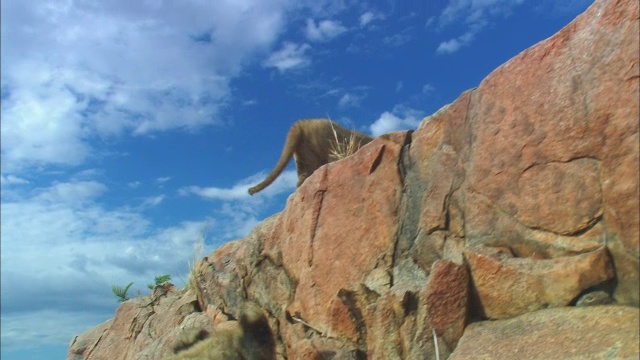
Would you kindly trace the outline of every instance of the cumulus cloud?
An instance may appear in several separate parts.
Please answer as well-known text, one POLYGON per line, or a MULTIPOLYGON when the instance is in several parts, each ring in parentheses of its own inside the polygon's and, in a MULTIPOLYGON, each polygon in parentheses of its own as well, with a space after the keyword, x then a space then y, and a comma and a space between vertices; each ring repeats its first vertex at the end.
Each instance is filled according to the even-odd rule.
POLYGON ((281 49, 274 52, 264 61, 263 65, 266 67, 272 67, 277 69, 281 72, 304 67, 310 64, 311 62, 310 58, 304 54, 312 47, 307 44, 295 44, 290 42, 286 42, 281 49))
MULTIPOLYGON (((156 228, 149 220, 140 214, 126 209, 108 209, 90 200, 104 192, 106 187, 96 182, 58 183, 36 191, 32 196, 16 201, 2 201, 2 270, 0 274, 2 283, 2 342, 12 347, 31 346, 49 343, 67 343, 72 337, 112 316, 117 304, 110 289, 111 285, 123 285, 134 280, 134 289, 143 289, 158 274, 170 273, 176 278, 188 275, 188 263, 194 255, 194 246, 215 223, 210 219, 181 223, 173 226, 156 228)), ((209 243, 207 251, 229 239, 219 239, 216 244, 209 243)))
POLYGON ((239 73, 244 60, 269 48, 280 33, 289 2, 266 2, 255 0, 244 2, 214 2, 184 1, 177 8, 171 2, 127 2, 123 0, 96 3, 44 0, 36 6, 28 2, 10 1, 2 3, 2 145, 3 170, 18 170, 33 166, 81 164, 96 152, 91 139, 128 133, 139 135, 176 129, 192 129, 215 124, 219 107, 229 96, 229 81, 239 73), (199 41, 206 36, 210 42, 199 41))
POLYGON ((347 31, 347 28, 343 26, 340 22, 336 21, 328 20, 324 20, 317 23, 312 19, 307 19, 305 31, 306 36, 309 41, 327 41, 333 38, 338 36, 347 31))
POLYGON ((90 155, 91 150, 86 140, 85 125, 80 114, 81 109, 75 96, 61 84, 44 84, 36 91, 28 84, 24 87, 16 87, 8 97, 4 98, 1 113, 2 118, 0 135, 2 143, 3 170, 14 171, 19 171, 29 164, 79 165, 90 155))
POLYGON ((396 107, 393 112, 384 112, 374 123, 370 125, 370 130, 373 136, 379 136, 383 134, 395 131, 411 129, 415 129, 420 123, 422 119, 422 113, 416 110, 396 107))

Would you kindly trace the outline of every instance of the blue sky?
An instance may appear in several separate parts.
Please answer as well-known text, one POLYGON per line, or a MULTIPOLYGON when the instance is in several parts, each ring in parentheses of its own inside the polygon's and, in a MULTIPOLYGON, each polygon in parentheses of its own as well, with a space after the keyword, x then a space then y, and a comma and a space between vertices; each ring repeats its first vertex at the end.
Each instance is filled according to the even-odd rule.
POLYGON ((145 0, 141 1, 6 0, 1 2, 1 282, 1 357, 8 359, 63 359, 72 337, 112 317, 117 305, 109 287, 134 281, 133 292, 144 291, 155 275, 170 274, 182 287, 197 243, 204 243, 203 257, 228 240, 244 237, 259 221, 283 209, 287 196, 295 190, 296 177, 293 163, 274 185, 252 198, 245 191, 264 177, 277 161, 289 126, 299 118, 329 117, 350 128, 377 135, 394 130, 415 128, 421 119, 456 99, 460 93, 475 86, 495 68, 532 45, 554 34, 587 8, 591 0, 450 0, 381 2, 304 0, 182 1, 145 0))

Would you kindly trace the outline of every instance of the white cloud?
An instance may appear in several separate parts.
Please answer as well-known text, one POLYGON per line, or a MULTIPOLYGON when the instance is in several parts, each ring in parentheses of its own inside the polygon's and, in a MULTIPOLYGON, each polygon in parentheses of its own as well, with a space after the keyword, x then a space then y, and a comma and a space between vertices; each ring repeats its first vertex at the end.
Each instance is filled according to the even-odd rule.
POLYGON ((437 46, 436 52, 439 54, 448 54, 456 52, 461 48, 470 44, 474 39, 477 32, 472 30, 462 35, 457 38, 442 42, 437 46))
MULTIPOLYGON (((257 198, 264 197, 273 197, 282 194, 292 193, 295 190, 298 179, 297 172, 292 170, 288 171, 283 171, 281 175, 270 185, 262 191, 252 196, 257 198)), ((252 186, 256 184, 263 180, 268 175, 265 173, 261 173, 251 177, 258 180, 257 182, 252 182, 252 186)))
POLYGON ((153 207, 157 206, 161 204, 165 197, 164 195, 157 195, 159 196, 149 197, 145 199, 144 200, 142 206, 145 207, 153 207))
POLYGON ((172 178, 168 176, 166 177, 159 177, 155 179, 156 183, 164 183, 170 180, 172 178))
POLYGON ((450 39, 439 44, 436 50, 437 54, 448 54, 453 53, 459 50, 462 45, 457 39, 450 39))
POLYGON ((140 135, 176 129, 193 129, 217 123, 218 108, 229 97, 229 81, 238 74, 246 60, 267 50, 278 37, 283 27, 285 15, 295 4, 286 0, 269 2, 254 0, 239 2, 218 2, 184 1, 177 7, 171 2, 129 2, 122 0, 92 3, 43 0, 36 6, 29 2, 13 1, 2 2, 2 27, 0 43, 2 47, 2 171, 52 165, 80 165, 96 152, 91 139, 128 133, 140 135))
POLYGON ((154 180, 154 181, 158 186, 159 187, 163 187, 165 183, 172 179, 168 176, 166 177, 159 177, 154 180))
POLYGON ((354 94, 347 93, 342 96, 338 102, 338 106, 341 108, 351 107, 355 107, 359 106, 363 98, 363 96, 354 95, 354 94))
POLYGON ((369 11, 368 11, 360 15, 359 21, 360 27, 364 27, 366 26, 375 20, 380 20, 384 19, 384 15, 380 14, 381 13, 376 13, 369 11))
POLYGON ((522 4, 525 0, 460 0, 451 2, 443 11, 439 19, 440 26, 445 26, 463 19, 468 25, 488 22, 490 17, 510 13, 514 7, 522 4))
POLYGON ((59 183, 47 188, 34 190, 36 193, 35 200, 50 203, 63 203, 76 204, 95 199, 103 194, 107 191, 107 187, 103 184, 93 181, 79 181, 81 182, 59 183))
POLYGON ((310 64, 310 58, 305 55, 306 51, 312 47, 307 44, 297 44, 286 42, 280 50, 273 52, 263 64, 266 67, 272 67, 276 68, 281 72, 304 67, 310 64))
POLYGON ((251 176, 228 188, 190 186, 182 189, 178 192, 184 196, 195 195, 207 200, 222 201, 220 209, 215 211, 215 216, 222 219, 215 228, 216 234, 225 239, 233 239, 245 236, 263 219, 260 215, 263 209, 271 203, 274 198, 290 194, 295 191, 298 178, 296 171, 284 171, 274 182, 262 191, 252 196, 247 193, 248 188, 262 181, 268 174, 262 172, 251 176))
MULTIPOLYGON (((28 84, 23 88, 15 88, 7 98, 3 99, 1 114, 2 118, 0 134, 2 145, 3 170, 18 171, 30 164, 37 164, 79 165, 90 155, 91 150, 85 140, 87 135, 80 112, 81 108, 78 104, 75 96, 61 84, 43 84, 35 89, 28 84)), ((54 80, 42 79, 45 83, 54 80)))
MULTIPOLYGON (((134 280, 134 289, 146 290, 146 284, 151 283, 156 275, 169 273, 177 280, 188 275, 188 264, 194 256, 194 245, 202 240, 203 234, 215 224, 212 219, 184 223, 155 230, 151 222, 138 213, 122 209, 109 210, 92 202, 84 201, 100 194, 100 184, 77 183, 73 184, 58 184, 18 202, 2 202, 1 252, 2 310, 3 330, 1 334, 3 346, 10 343, 12 347, 33 346, 49 343, 68 343, 73 336, 94 326, 112 316, 117 304, 110 289, 111 285, 123 285, 134 280)), ((218 238, 214 244, 208 244, 207 253, 226 239, 218 238)))
POLYGON ((324 20, 316 24, 313 19, 307 19, 305 31, 306 36, 308 40, 313 41, 327 41, 333 38, 338 36, 347 31, 347 28, 345 27, 338 21, 324 20))
MULTIPOLYGON (((468 28, 462 35, 442 42, 437 46, 436 53, 441 54, 451 54, 472 43, 478 33, 482 31, 491 22, 493 18, 501 16, 505 17, 510 15, 514 8, 522 4, 525 0, 460 0, 458 1, 452 1, 443 11, 437 21, 439 28, 443 28, 455 23, 456 24, 462 23, 468 28)), ((429 25, 436 22, 429 18, 429 25)))
POLYGON ((9 175, 5 176, 6 175, 0 175, 0 183, 2 186, 17 185, 23 185, 28 184, 31 182, 27 180, 13 175, 9 175))
POLYGON ((257 217, 256 204, 260 202, 259 199, 247 202, 225 202, 218 213, 218 215, 225 218, 225 223, 218 227, 217 229, 224 238, 234 239, 241 238, 247 235, 255 226, 259 224, 262 219, 257 217))
POLYGON ((242 180, 230 188, 207 187, 189 186, 182 189, 179 192, 182 196, 192 194, 210 200, 220 200, 224 201, 241 200, 248 200, 257 198, 262 194, 268 197, 272 197, 284 193, 292 191, 295 187, 297 183, 297 175, 295 171, 283 171, 283 173, 269 186, 264 190, 256 195, 252 196, 248 195, 248 189, 262 181, 268 175, 265 173, 259 173, 242 180))
POLYGON ((422 89, 422 93, 426 95, 428 95, 436 91, 436 87, 430 84, 425 84, 422 89))
POLYGON ((180 190, 180 194, 184 195, 191 194, 196 195, 209 200, 233 200, 246 199, 250 196, 247 191, 250 185, 236 185, 231 188, 204 187, 194 186, 186 187, 180 190))
POLYGON ((422 119, 422 113, 416 110, 411 109, 407 109, 400 107, 396 107, 393 112, 384 112, 374 123, 370 125, 370 130, 373 136, 379 136, 383 134, 395 131, 411 129, 415 129, 420 123, 422 119), (396 115, 395 113, 400 113, 400 115, 396 115))

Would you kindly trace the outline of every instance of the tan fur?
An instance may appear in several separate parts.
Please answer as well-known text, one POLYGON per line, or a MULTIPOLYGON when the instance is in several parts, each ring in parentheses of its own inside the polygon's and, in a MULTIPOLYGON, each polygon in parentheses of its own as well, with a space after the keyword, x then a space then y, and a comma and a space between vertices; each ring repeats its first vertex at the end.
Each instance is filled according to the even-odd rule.
POLYGON ((175 355, 168 359, 172 360, 194 360, 198 359, 219 360, 275 360, 275 344, 272 332, 269 326, 268 321, 261 309, 255 305, 248 303, 238 321, 229 321, 221 324, 216 328, 216 332, 211 335, 198 329, 186 329, 174 347, 175 355))
POLYGON ((328 119, 306 119, 300 120, 293 124, 289 132, 280 158, 275 167, 265 180, 248 190, 251 195, 255 194, 270 185, 283 171, 293 155, 295 160, 298 177, 298 187, 317 169, 324 164, 337 160, 332 152, 337 142, 345 143, 351 141, 355 141, 355 150, 374 139, 360 132, 347 129, 328 119))

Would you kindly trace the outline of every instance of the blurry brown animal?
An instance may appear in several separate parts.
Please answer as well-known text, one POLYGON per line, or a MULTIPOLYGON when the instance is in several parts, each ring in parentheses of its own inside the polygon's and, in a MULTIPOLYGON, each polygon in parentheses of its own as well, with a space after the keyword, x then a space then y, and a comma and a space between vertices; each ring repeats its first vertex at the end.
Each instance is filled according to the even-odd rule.
POLYGON ((213 335, 201 329, 187 329, 174 346, 175 355, 168 359, 173 360, 201 360, 205 359, 212 360, 275 360, 275 341, 267 319, 262 310, 257 305, 247 304, 241 314, 238 321, 230 321, 220 324, 213 335))
POLYGON ((298 187, 317 169, 323 165, 341 158, 336 153, 336 148, 347 143, 351 144, 349 153, 343 155, 349 155, 365 144, 369 143, 374 138, 362 133, 347 129, 328 119, 305 119, 295 122, 289 131, 281 156, 275 167, 263 182, 250 188, 248 192, 252 195, 262 190, 271 184, 283 171, 293 155, 295 160, 298 177, 298 187))

